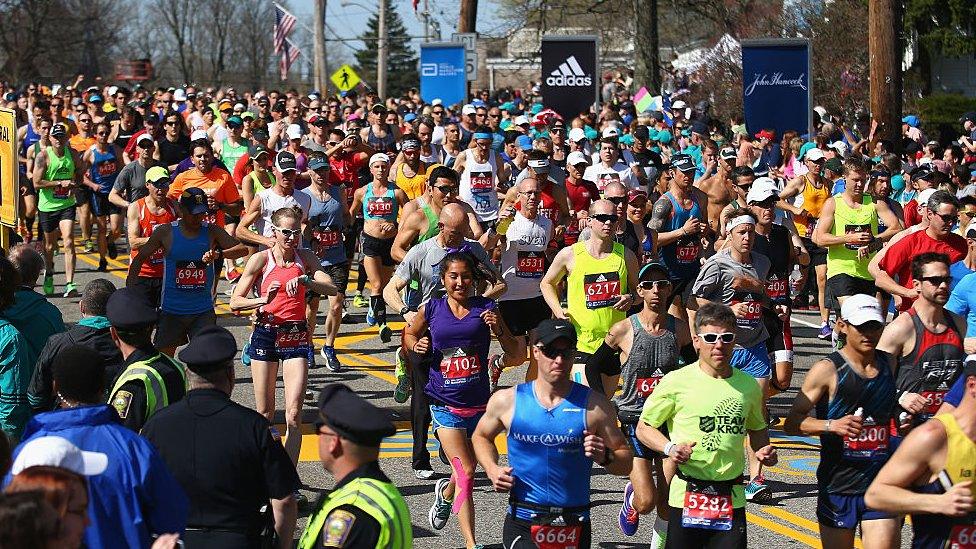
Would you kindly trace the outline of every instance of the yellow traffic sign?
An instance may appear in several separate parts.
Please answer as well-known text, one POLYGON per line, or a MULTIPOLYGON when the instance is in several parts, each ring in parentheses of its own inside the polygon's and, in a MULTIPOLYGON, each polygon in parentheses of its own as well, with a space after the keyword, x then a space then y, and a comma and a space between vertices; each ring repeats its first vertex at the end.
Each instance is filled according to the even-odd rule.
POLYGON ((18 222, 19 190, 19 181, 18 158, 16 149, 17 145, 17 130, 15 114, 12 110, 0 108, 0 223, 9 227, 16 227, 18 222))
POLYGON ((361 80, 352 67, 347 64, 343 64, 335 73, 333 73, 330 79, 336 87, 341 91, 348 91, 354 88, 361 80))

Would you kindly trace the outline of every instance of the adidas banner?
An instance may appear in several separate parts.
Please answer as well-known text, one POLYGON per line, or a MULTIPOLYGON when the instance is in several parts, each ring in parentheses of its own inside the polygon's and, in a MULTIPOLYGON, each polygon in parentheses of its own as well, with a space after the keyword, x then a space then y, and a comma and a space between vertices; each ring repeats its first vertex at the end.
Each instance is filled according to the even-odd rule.
POLYGON ((429 103, 435 99, 440 99, 444 105, 451 105, 464 101, 467 93, 467 87, 464 45, 459 43, 422 43, 421 48, 421 69, 420 88, 421 96, 425 102, 429 103))
POLYGON ((600 81, 597 52, 598 44, 596 36, 545 36, 542 40, 542 92, 544 104, 557 112, 568 120, 589 109, 598 99, 600 81))
POLYGON ((743 100, 746 128, 753 135, 764 129, 773 129, 779 139, 787 130, 795 130, 801 135, 807 134, 811 129, 812 97, 810 72, 811 62, 809 41, 805 39, 762 39, 758 40, 743 40, 741 44, 743 76, 743 100))

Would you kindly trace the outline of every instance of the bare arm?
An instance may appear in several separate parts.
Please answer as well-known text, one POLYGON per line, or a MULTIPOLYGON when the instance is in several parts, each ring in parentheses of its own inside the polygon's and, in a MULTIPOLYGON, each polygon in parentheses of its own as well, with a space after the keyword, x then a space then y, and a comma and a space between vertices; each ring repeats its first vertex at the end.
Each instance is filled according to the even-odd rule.
POLYGON ((302 249, 297 250, 301 255, 304 263, 310 272, 307 271, 308 277, 305 283, 306 287, 323 296, 333 296, 338 294, 338 289, 329 275, 321 269, 320 263, 316 255, 308 250, 302 249))
POLYGON ((810 239, 816 244, 822 247, 828 247, 846 244, 850 242, 849 235, 835 236, 832 233, 834 222, 834 213, 836 208, 835 197, 829 197, 824 203, 819 220, 810 239))
POLYGON ((269 299, 274 296, 270 294, 253 298, 247 297, 262 271, 266 263, 266 254, 262 253, 255 253, 247 262, 238 284, 234 287, 234 291, 230 299, 230 307, 234 312, 251 310, 262 306, 268 303, 269 299))
MULTIPOLYGON (((600 444, 593 444, 591 448, 594 454, 588 456, 612 474, 622 476, 629 475, 632 468, 633 455, 618 426, 615 412, 612 406, 605 396, 592 390, 589 394, 589 403, 590 407, 587 411, 587 419, 588 433, 602 439, 600 444), (599 454, 605 448, 604 456, 599 454)), ((587 451, 587 435, 584 439, 584 451, 587 451)))
POLYGON ((508 388, 496 392, 489 400, 485 412, 479 421, 476 429, 472 436, 472 444, 478 463, 482 466, 496 491, 506 492, 511 489, 513 482, 512 467, 502 467, 498 465, 499 454, 494 442, 498 435, 507 429, 514 406, 514 388, 508 388))
POLYGON ((894 236, 903 229, 902 222, 891 208, 883 201, 877 201, 876 206, 877 212, 879 217, 886 226, 886 230, 875 237, 882 242, 887 242, 894 236))
POLYGON ((274 239, 251 231, 250 228, 262 214, 261 198, 255 197, 248 207, 247 211, 235 228, 235 237, 244 243, 259 246, 271 247, 275 243, 274 239))
POLYGON ((897 283, 887 272, 880 267, 880 263, 892 246, 887 246, 879 251, 871 260, 868 265, 868 270, 875 280, 875 284, 878 288, 901 298, 910 299, 917 297, 917 293, 914 290, 906 288, 897 283))
POLYGON ((149 241, 149 236, 142 235, 142 228, 139 222, 139 218, 138 205, 134 203, 128 206, 126 214, 127 220, 127 233, 129 245, 131 250, 137 250, 149 241))
POLYGON ((127 286, 134 284, 140 270, 147 258, 153 254, 156 250, 161 248, 165 250, 164 241, 168 241, 167 237, 171 234, 171 226, 167 225, 162 225, 156 230, 154 230, 152 234, 140 249, 140 253, 130 258, 130 266, 126 281, 127 286))
POLYGON ((826 360, 819 360, 811 369, 805 378, 802 386, 794 400, 793 404, 784 425, 784 431, 788 434, 814 436, 822 434, 826 431, 826 421, 814 418, 808 415, 815 405, 829 392, 832 381, 836 376, 832 364, 826 360))
MULTIPOLYGON (((407 287, 408 281, 404 280, 395 274, 391 276, 388 283, 383 290, 383 297, 387 305, 394 311, 401 311, 406 305, 401 296, 400 292, 407 287)), ((409 325, 410 319, 406 317, 412 314, 409 312, 404 315, 409 325)))
POLYGON ((560 303, 559 296, 559 287, 560 283, 566 276, 570 267, 573 251, 570 246, 561 250, 554 258, 552 263, 541 280, 540 287, 543 297, 555 317, 562 319, 567 319, 567 314, 563 309, 560 303))
POLYGON ((227 233, 222 227, 211 227, 211 234, 214 241, 222 252, 224 259, 235 259, 246 256, 248 252, 247 247, 238 240, 227 233))

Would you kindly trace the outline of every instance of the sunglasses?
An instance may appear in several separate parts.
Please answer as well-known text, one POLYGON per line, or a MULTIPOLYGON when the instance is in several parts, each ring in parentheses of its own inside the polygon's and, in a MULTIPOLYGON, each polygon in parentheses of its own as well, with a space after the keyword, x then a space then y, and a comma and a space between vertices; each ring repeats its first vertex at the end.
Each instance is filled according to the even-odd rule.
POLYGON ((447 185, 437 186, 435 184, 434 188, 443 194, 458 194, 458 187, 456 186, 447 185))
POLYGON ((557 357, 570 358, 576 353, 574 347, 556 348, 551 345, 536 345, 536 347, 543 355, 554 361, 557 357))
POLYGON ((276 231, 280 233, 286 238, 290 238, 297 237, 300 233, 300 229, 290 229, 280 228, 276 226, 272 226, 276 231))
POLYGON ((173 126, 177 125, 177 121, 173 120, 169 120, 164 122, 164 125, 169 126, 173 126))
POLYGON ((441 110, 435 110, 431 112, 433 113, 431 114, 438 115, 443 115, 445 111, 441 110))
POLYGON ((611 202, 616 205, 624 204, 627 200, 625 196, 621 196, 619 197, 607 197, 605 198, 606 200, 611 202))
POLYGON ((619 218, 616 214, 595 214, 590 217, 591 219, 603 224, 610 223, 616 223, 619 218))
POLYGON ((638 284, 638 288, 645 290, 661 287, 671 287, 671 281, 664 279, 666 280, 661 280, 643 281, 638 284))
POLYGON ((698 336, 701 340, 708 344, 716 344, 721 339, 722 343, 730 344, 734 342, 736 338, 736 334, 732 332, 717 333, 708 332, 704 333, 699 333, 698 336))
POLYGON ((744 192, 748 192, 751 188, 752 184, 747 184, 749 185, 736 185, 737 188, 744 192))
POLYGON ((937 286, 944 284, 950 284, 952 279, 951 276, 926 276, 924 277, 919 277, 918 280, 925 281, 937 286))
POLYGON ((940 218, 946 224, 950 225, 954 224, 959 221, 958 215, 954 214, 936 214, 936 216, 940 218))
POLYGON ((97 132, 96 135, 101 136, 108 136, 109 134, 109 132, 97 132))
POLYGON ((560 134, 560 135, 565 133, 565 129, 561 128, 554 128, 549 130, 551 134, 560 134))
POLYGON ((490 114, 487 116, 493 119, 500 119, 502 115, 498 114, 490 114))

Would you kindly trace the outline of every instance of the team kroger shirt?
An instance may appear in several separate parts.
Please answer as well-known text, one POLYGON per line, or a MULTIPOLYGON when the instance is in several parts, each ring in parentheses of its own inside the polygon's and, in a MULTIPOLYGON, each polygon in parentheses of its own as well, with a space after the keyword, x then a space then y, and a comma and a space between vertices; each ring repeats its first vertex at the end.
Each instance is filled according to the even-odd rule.
MULTIPOLYGON (((942 253, 949 256, 950 265, 962 259, 967 253, 968 249, 966 239, 956 233, 949 233, 945 240, 937 240, 928 235, 926 230, 919 230, 891 245, 879 263, 879 267, 890 276, 897 279, 900 285, 907 289, 912 287, 913 281, 911 270, 911 263, 913 258, 923 253, 934 252, 942 253)), ((912 302, 908 300, 902 300, 899 310, 904 311, 911 307, 912 302)))
MULTIPOLYGON (((761 392, 755 378, 734 368, 730 377, 724 379, 712 377, 703 372, 697 361, 665 375, 646 401, 639 420, 656 428, 666 423, 671 441, 696 441, 691 458, 679 468, 686 475, 696 479, 711 481, 733 480, 741 476, 744 468, 743 440, 750 430, 758 431, 767 427, 762 412, 761 392)), ((671 482, 668 505, 680 509, 684 507, 686 482, 676 475, 671 482)), ((732 488, 733 508, 745 507, 744 487, 737 482, 732 488)))

